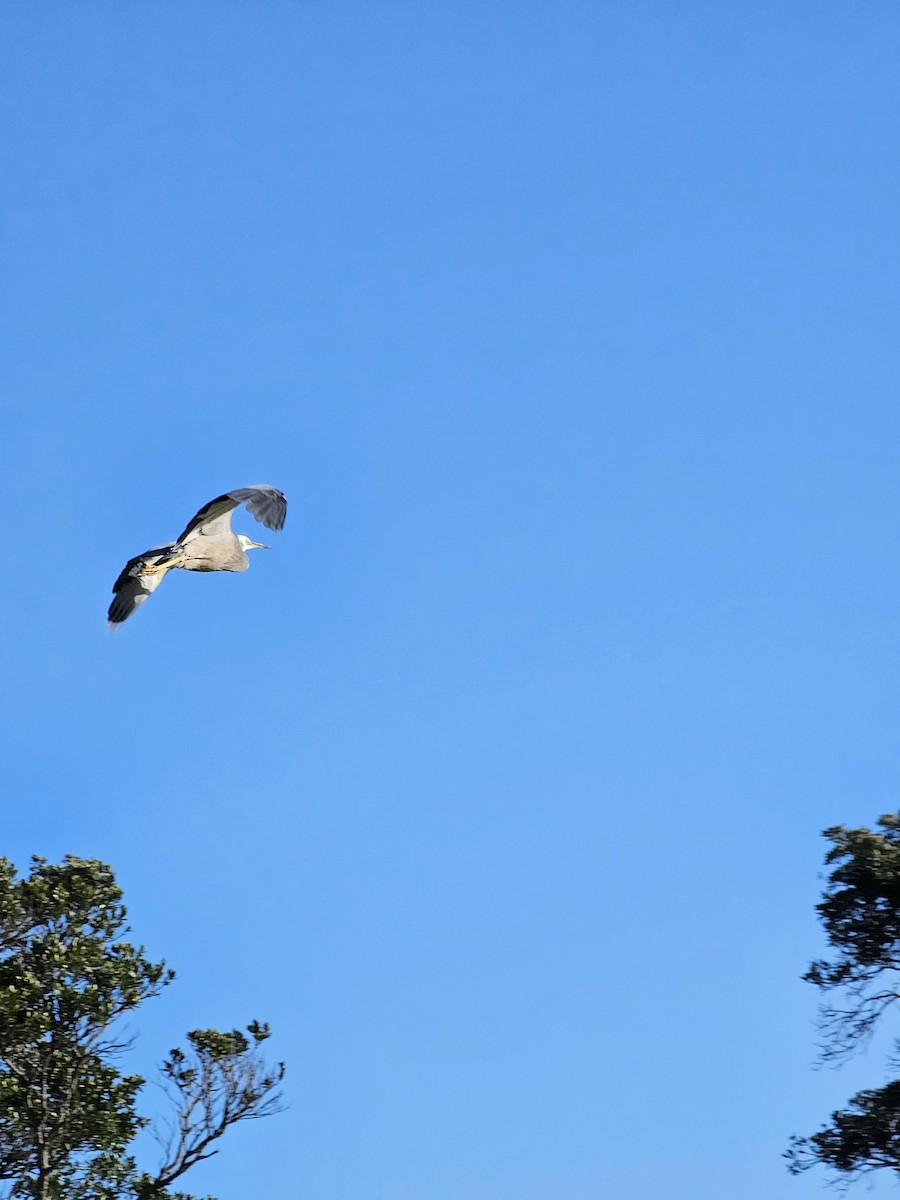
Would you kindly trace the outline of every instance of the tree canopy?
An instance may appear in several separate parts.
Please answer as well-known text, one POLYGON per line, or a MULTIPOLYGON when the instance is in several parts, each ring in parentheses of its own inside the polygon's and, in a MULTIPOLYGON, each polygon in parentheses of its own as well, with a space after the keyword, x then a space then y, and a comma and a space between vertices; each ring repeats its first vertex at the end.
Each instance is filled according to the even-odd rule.
POLYGON ((162 962, 154 962, 127 940, 126 910, 111 868, 100 862, 67 856, 60 865, 35 856, 29 877, 21 879, 8 859, 0 858, 0 1195, 10 1200, 197 1200, 189 1194, 167 1190, 198 1162, 216 1153, 218 1140, 234 1123, 278 1112, 284 1064, 266 1065, 259 1048, 269 1035, 268 1026, 253 1020, 244 1030, 195 1029, 187 1034, 185 1047, 172 1049, 160 1067, 170 1110, 152 1129, 162 1149, 155 1169, 140 1169, 132 1150, 133 1140, 151 1121, 136 1109, 143 1078, 121 1072, 118 1063, 130 1044, 116 1023, 171 983, 175 974, 162 962))
MULTIPOLYGON (((890 1007, 900 996, 900 814, 881 816, 877 829, 832 827, 823 834, 832 843, 825 860, 830 871, 818 910, 833 957, 814 961, 803 977, 820 989, 824 997, 821 1015, 824 1060, 838 1062, 864 1045, 890 1007)), ((864 1090, 851 1097, 846 1109, 831 1114, 831 1123, 810 1136, 793 1138, 787 1155, 789 1169, 795 1174, 821 1163, 848 1179, 879 1168, 889 1168, 900 1174, 900 1079, 881 1087, 864 1090)), ((896 1042, 892 1067, 900 1066, 900 1042, 896 1042)))

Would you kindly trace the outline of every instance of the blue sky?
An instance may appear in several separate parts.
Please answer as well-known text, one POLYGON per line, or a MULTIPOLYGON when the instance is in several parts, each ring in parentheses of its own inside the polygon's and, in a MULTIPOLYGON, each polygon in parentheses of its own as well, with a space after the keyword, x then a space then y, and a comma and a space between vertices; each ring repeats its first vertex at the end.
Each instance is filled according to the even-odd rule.
POLYGON ((0 594, 6 789, 3 852, 18 862, 71 852, 111 861, 126 890, 135 936, 176 968, 179 981, 141 1016, 136 1057, 147 1068, 190 1027, 268 1019, 288 1069, 289 1112, 240 1131, 190 1178, 192 1191, 329 1200, 801 1199, 822 1193, 822 1177, 788 1178, 779 1157, 791 1132, 809 1132, 857 1088, 885 1080, 879 1056, 815 1072, 815 995, 798 977, 821 946, 814 916, 826 825, 869 822, 900 805, 898 263, 898 10, 894 4, 376 3, 7 4, 1 15, 2 417, 7 566, 0 594), (224 490, 261 481, 284 489, 289 521, 245 576, 175 576, 114 636, 104 626, 110 586, 127 557, 177 534, 198 507, 224 490))

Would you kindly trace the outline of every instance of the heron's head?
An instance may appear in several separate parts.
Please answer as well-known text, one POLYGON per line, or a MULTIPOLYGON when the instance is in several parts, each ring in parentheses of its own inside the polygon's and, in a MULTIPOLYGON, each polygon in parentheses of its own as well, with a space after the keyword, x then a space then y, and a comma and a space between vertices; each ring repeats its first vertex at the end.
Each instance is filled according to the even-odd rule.
POLYGON ((255 548, 263 548, 267 549, 271 547, 261 543, 257 543, 245 535, 239 533, 238 538, 242 551, 246 551, 255 548))

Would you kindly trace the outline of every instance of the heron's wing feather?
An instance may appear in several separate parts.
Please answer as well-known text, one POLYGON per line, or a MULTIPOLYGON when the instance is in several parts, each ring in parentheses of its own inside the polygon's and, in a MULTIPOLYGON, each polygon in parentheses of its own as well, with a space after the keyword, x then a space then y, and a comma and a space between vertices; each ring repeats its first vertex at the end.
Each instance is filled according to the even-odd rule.
POLYGON ((284 526, 287 505, 286 498, 279 490, 268 485, 256 485, 251 487, 236 489, 217 498, 205 505, 195 516, 178 539, 178 545, 200 535, 216 537, 231 531, 231 511, 244 502, 252 516, 267 528, 278 530, 284 526))
POLYGON ((119 624, 128 619, 159 585, 167 572, 167 568, 158 566, 174 544, 165 544, 128 561, 113 587, 114 597, 108 612, 108 620, 111 625, 119 624))
POLYGON ((233 494, 225 494, 206 504, 192 519, 177 540, 177 544, 181 544, 203 533, 208 536, 216 536, 230 531, 230 514, 241 501, 233 498, 233 494))
POLYGON ((286 498, 280 490, 268 485, 255 485, 250 487, 237 489, 229 494, 238 503, 245 503, 250 514, 267 528, 280 531, 285 522, 287 506, 286 498))

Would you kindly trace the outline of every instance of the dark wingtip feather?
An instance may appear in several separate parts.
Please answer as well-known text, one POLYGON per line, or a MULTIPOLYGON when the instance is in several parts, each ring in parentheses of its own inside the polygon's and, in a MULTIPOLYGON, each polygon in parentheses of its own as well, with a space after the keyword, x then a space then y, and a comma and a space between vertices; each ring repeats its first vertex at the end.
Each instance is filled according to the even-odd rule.
POLYGON ((124 622, 133 610, 133 606, 128 606, 117 596, 110 605, 108 612, 108 622, 111 624, 118 624, 124 622))
POLYGON ((269 485, 254 485, 247 488, 237 489, 229 494, 240 503, 246 503, 247 509, 253 517, 267 528, 278 531, 283 528, 286 517, 287 503, 286 498, 280 490, 269 485))

